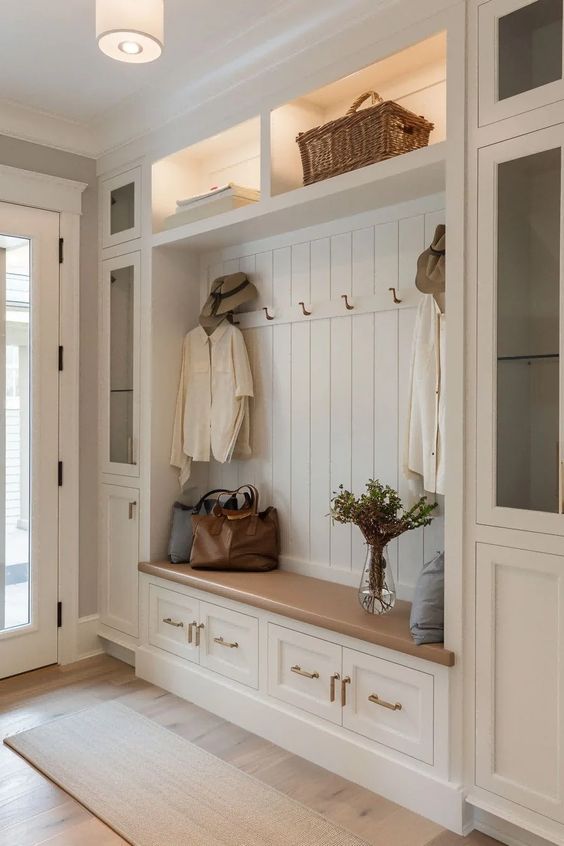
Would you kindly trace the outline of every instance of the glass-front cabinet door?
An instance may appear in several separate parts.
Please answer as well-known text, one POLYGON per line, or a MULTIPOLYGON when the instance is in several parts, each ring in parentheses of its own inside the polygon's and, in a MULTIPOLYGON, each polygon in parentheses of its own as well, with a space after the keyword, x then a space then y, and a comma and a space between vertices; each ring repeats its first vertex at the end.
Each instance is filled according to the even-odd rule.
POLYGON ((563 14, 564 0, 491 0, 479 6, 478 36, 479 58, 479 124, 484 125, 540 107, 564 98, 563 43, 563 14))
POLYGON ((102 472, 132 476, 138 476, 139 412, 139 290, 140 258, 138 252, 103 262, 102 285, 102 315, 101 324, 102 372, 100 376, 101 410, 102 472))
POLYGON ((479 497, 477 507, 479 522, 510 527, 564 534, 563 497, 564 441, 563 437, 562 344, 563 262, 562 215, 564 127, 560 125, 481 149, 479 164, 478 257, 478 427, 477 464, 479 497))
POLYGON ((137 238, 141 236, 140 215, 141 172, 140 168, 135 168, 112 178, 105 180, 101 183, 102 233, 102 248, 108 248, 137 238))

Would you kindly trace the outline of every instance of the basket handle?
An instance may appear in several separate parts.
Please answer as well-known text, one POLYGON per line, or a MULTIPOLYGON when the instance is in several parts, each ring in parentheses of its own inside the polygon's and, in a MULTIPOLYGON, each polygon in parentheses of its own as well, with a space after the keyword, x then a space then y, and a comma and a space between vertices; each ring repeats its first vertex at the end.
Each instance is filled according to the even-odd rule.
POLYGON ((379 102, 383 102, 383 98, 374 90, 370 90, 365 92, 356 99, 346 113, 346 115, 351 115, 355 114, 360 106, 366 99, 371 98, 373 105, 379 102))

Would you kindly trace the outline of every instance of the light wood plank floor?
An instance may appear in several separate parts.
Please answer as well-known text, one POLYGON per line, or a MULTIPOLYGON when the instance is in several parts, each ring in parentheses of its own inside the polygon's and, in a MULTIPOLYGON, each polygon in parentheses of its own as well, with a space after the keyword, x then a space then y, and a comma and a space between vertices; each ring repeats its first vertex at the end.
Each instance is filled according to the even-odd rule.
MULTIPOLYGON (((64 668, 52 667, 0 681, 0 733, 2 737, 104 700, 117 699, 185 738, 308 806, 363 838, 370 846, 495 846, 496 842, 478 833, 461 838, 387 800, 289 753, 163 690, 137 679, 130 667, 108 656, 99 656, 64 668)), ((5 746, 0 744, 0 845, 5 846, 115 846, 126 843, 85 809, 5 746)))

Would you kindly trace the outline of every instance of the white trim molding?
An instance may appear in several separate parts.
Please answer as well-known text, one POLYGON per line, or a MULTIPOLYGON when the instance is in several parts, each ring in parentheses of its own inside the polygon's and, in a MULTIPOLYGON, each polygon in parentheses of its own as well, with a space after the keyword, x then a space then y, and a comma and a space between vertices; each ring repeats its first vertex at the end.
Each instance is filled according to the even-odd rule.
POLYGON ((82 193, 87 187, 86 183, 17 168, 0 164, 0 201, 69 214, 81 214, 82 208, 82 193))
POLYGON ((98 634, 99 617, 98 613, 78 618, 77 629, 77 644, 75 660, 80 660, 95 656, 104 652, 103 643, 98 634))

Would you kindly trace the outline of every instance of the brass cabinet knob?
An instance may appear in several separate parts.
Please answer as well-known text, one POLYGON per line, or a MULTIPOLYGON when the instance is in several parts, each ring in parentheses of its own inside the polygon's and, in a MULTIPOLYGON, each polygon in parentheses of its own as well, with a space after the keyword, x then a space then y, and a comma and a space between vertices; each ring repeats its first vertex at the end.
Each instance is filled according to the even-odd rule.
POLYGON ((402 710, 402 703, 391 703, 387 701, 382 699, 375 694, 371 694, 373 695, 369 695, 368 700, 372 703, 379 705, 385 708, 390 710, 397 711, 402 710))
POLYGON ((336 696, 336 681, 340 679, 340 673, 334 673, 330 679, 330 701, 331 703, 335 702, 336 696))
POLYGON ((311 672, 304 670, 298 665, 295 665, 290 668, 292 672, 304 677, 311 679, 319 679, 319 674, 317 671, 311 672))
POLYGON ((346 686, 351 683, 351 679, 348 675, 341 680, 341 707, 345 707, 347 703, 347 699, 346 686))

